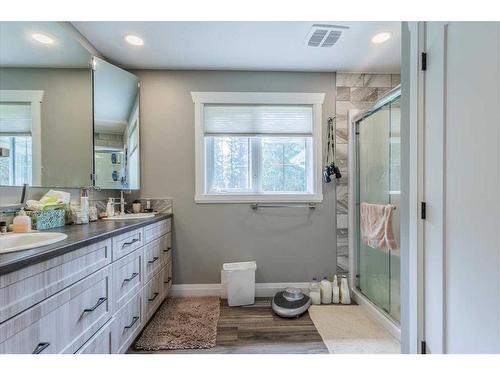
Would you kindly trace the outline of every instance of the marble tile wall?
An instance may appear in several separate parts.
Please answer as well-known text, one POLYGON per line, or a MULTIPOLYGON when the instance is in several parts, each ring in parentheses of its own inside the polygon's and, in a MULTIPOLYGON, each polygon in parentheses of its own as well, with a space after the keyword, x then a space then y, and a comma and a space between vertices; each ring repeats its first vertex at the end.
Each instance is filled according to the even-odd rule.
POLYGON ((337 270, 340 274, 348 272, 348 258, 349 254, 348 239, 348 131, 348 113, 353 110, 353 114, 361 112, 370 108, 389 91, 400 83, 400 74, 377 74, 355 73, 337 73, 336 78, 336 161, 340 168, 343 176, 337 183, 336 187, 337 215, 337 270))

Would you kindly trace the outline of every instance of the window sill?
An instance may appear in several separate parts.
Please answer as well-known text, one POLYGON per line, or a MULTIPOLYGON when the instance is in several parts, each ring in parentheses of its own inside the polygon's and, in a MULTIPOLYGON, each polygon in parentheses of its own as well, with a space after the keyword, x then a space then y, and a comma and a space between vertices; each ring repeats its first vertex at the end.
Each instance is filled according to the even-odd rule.
POLYGON ((195 203, 203 204, 208 203, 224 204, 225 203, 319 203, 323 201, 323 194, 277 194, 273 195, 269 194, 253 194, 249 195, 233 194, 203 194, 195 196, 195 203))

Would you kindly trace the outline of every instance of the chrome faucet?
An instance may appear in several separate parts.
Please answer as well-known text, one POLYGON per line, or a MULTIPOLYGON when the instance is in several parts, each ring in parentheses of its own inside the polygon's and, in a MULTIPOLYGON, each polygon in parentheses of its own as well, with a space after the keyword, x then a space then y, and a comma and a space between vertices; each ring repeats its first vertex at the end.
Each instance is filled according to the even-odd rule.
POLYGON ((125 204, 127 203, 124 198, 124 192, 122 189, 120 192, 120 198, 119 202, 117 202, 113 203, 117 205, 119 204, 120 206, 120 215, 125 215, 125 204))

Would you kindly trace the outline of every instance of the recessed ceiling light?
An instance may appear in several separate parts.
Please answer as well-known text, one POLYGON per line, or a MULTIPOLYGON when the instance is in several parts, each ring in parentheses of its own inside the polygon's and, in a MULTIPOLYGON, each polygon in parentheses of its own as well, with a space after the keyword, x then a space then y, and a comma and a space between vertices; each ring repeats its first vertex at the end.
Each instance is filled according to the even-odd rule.
POLYGON ((137 46, 142 46, 144 43, 143 39, 135 35, 129 34, 130 35, 126 35, 125 38, 126 42, 132 45, 137 46))
POLYGON ((390 39, 392 35, 392 32, 381 32, 372 37, 372 43, 378 44, 383 43, 390 39))
POLYGON ((39 33, 35 33, 31 35, 33 39, 43 44, 52 44, 54 43, 54 39, 49 36, 45 34, 39 33))

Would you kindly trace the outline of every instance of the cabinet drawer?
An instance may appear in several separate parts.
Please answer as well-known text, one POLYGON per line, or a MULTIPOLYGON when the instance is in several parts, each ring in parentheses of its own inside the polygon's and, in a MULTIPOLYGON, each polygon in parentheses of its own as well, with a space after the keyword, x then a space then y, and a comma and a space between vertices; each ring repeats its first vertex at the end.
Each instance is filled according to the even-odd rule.
POLYGON ((75 354, 112 354, 111 337, 112 328, 113 320, 111 320, 88 340, 75 354))
POLYGON ((124 304, 142 288, 143 280, 142 265, 143 253, 142 249, 138 249, 130 254, 120 259, 112 264, 113 272, 113 293, 115 304, 114 311, 118 311, 124 304))
POLYGON ((73 353, 79 348, 111 318, 111 266, 107 267, 97 272, 13 318, 0 325, 0 353, 32 353, 36 352, 45 353, 73 353))
POLYGON ((160 305, 163 300, 165 294, 163 292, 163 280, 160 271, 144 286, 143 291, 143 304, 144 308, 143 311, 145 318, 145 323, 149 320, 160 305))
POLYGON ((166 235, 149 243, 144 246, 144 261, 143 259, 144 267, 144 278, 145 282, 149 281, 161 268, 164 262, 164 250, 167 249, 167 240, 166 235))
POLYGON ((167 233, 171 232, 171 218, 168 218, 168 219, 157 222, 149 225, 145 227, 144 232, 145 239, 145 243, 148 243, 166 234, 167 233))
POLYGON ((112 332, 112 343, 113 353, 122 353, 126 352, 128 348, 141 330, 144 322, 142 311, 142 297, 140 291, 127 303, 118 311, 114 318, 112 332))
POLYGON ((123 234, 116 236, 112 238, 113 252, 113 262, 120 258, 130 253, 144 244, 143 239, 143 229, 141 228, 139 229, 133 230, 123 234))
POLYGON ((11 273, 0 276, 0 323, 1 323, 44 300, 107 265, 111 262, 111 240, 108 239, 82 248, 44 262, 39 263, 11 273))
POLYGON ((172 262, 170 262, 166 264, 166 266, 160 271, 162 283, 162 293, 164 299, 167 296, 172 285, 172 262))

